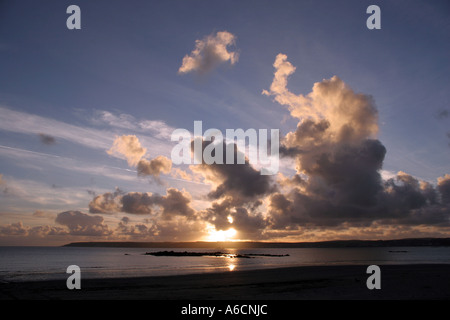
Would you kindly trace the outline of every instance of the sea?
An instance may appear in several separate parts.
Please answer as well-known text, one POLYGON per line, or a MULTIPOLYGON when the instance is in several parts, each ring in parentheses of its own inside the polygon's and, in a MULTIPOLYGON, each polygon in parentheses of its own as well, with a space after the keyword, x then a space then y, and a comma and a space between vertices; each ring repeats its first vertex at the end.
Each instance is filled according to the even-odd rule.
POLYGON ((362 265, 411 264, 450 264, 450 247, 375 247, 353 248, 292 248, 220 249, 220 251, 231 255, 227 257, 205 256, 161 256, 145 255, 146 252, 166 251, 197 252, 216 252, 218 249, 178 248, 156 248, 148 249, 144 248, 98 247, 33 247, 0 247, 0 283, 66 279, 71 275, 67 271, 68 267, 74 265, 79 266, 81 273, 81 278, 113 278, 178 275, 187 274, 217 272, 235 272, 241 270, 248 270, 300 266, 341 265, 362 265), (252 254, 261 254, 264 256, 252 256, 252 258, 236 258, 231 256, 239 254, 243 255, 252 254))

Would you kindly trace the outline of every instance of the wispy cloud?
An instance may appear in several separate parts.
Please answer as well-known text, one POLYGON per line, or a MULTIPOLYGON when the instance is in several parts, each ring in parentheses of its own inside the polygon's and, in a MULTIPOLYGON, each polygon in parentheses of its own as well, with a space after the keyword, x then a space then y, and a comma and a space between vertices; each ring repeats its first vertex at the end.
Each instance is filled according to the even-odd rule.
POLYGON ((97 165, 88 160, 82 160, 46 153, 32 151, 24 149, 0 145, 0 154, 13 160, 15 164, 21 167, 33 170, 40 170, 55 168, 60 168, 72 172, 82 173, 90 175, 107 177, 115 180, 128 181, 136 181, 135 177, 136 171, 128 169, 105 165, 97 165), (129 172, 129 174, 124 174, 120 172, 129 172))
POLYGON ((2 201, 1 210, 4 212, 16 212, 20 213, 27 212, 33 212, 37 209, 46 210, 57 210, 61 208, 82 208, 86 206, 86 202, 90 198, 84 187, 59 187, 43 182, 36 181, 28 179, 17 179, 9 176, 5 183, 6 191, 1 196, 2 201))
POLYGON ((144 119, 138 120, 130 115, 124 114, 116 115, 110 112, 104 111, 97 111, 90 121, 91 126, 78 126, 65 122, 29 113, 13 110, 0 105, 0 130, 32 135, 36 135, 48 142, 55 142, 56 140, 67 141, 93 149, 109 150, 115 139, 115 136, 125 131, 129 133, 133 133, 137 132, 141 133, 141 143, 150 145, 160 153, 169 155, 171 150, 170 146, 167 142, 170 138, 173 129, 162 121, 144 119), (96 124, 98 126, 103 125, 103 128, 95 128, 96 124))
POLYGON ((0 130, 28 134, 39 135, 44 132, 48 135, 92 148, 100 148, 104 149, 109 147, 113 140, 114 135, 104 131, 86 127, 77 126, 64 122, 28 113, 13 110, 0 106, 0 130))
POLYGON ((162 120, 137 119, 129 114, 119 113, 121 114, 115 114, 109 111, 101 110, 96 110, 91 120, 95 124, 105 124, 111 127, 119 128, 147 134, 159 139, 165 139, 170 140, 171 135, 175 128, 168 125, 162 120))

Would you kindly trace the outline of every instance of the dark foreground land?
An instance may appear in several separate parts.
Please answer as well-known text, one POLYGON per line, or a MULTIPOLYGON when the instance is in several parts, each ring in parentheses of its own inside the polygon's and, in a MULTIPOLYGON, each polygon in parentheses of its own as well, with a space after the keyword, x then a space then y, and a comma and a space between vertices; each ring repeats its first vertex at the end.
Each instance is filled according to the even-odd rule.
POLYGON ((86 300, 193 300, 201 299, 230 300, 291 300, 296 299, 331 300, 365 300, 370 299, 393 300, 407 300, 416 299, 437 300, 450 300, 450 265, 442 264, 430 264, 426 265, 381 265, 381 289, 368 290, 365 282, 370 275, 366 273, 367 266, 328 266, 294 267, 265 270, 237 271, 230 272, 157 277, 106 279, 81 279, 81 290, 67 290, 66 280, 33 282, 0 283, 0 299, 40 299, 47 300, 56 299, 69 300, 73 299, 86 300))

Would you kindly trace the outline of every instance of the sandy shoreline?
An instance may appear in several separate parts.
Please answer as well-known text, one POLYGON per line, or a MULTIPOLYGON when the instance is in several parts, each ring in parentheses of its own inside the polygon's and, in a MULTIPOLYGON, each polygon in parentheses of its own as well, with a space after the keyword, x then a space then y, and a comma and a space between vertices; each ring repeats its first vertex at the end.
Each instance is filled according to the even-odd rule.
POLYGON ((82 279, 80 290, 67 290, 65 280, 59 280, 32 282, 0 283, 0 299, 5 300, 55 300, 212 300, 331 300, 365 300, 370 299, 393 300, 403 300, 420 299, 435 300, 450 299, 450 264, 422 264, 420 265, 381 265, 381 290, 369 290, 366 285, 366 280, 370 275, 366 273, 367 266, 354 265, 346 266, 325 266, 295 267, 260 270, 154 277, 101 279, 82 279))

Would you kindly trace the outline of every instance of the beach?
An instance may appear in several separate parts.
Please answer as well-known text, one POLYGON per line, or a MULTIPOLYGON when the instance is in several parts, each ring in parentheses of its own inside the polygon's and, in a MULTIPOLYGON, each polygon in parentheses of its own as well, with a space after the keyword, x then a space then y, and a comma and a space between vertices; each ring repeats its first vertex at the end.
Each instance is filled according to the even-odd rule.
POLYGON ((404 265, 380 265, 381 275, 381 289, 368 289, 366 283, 369 276, 366 265, 313 266, 291 267, 218 273, 213 273, 167 276, 100 279, 81 279, 81 289, 67 289, 65 280, 51 280, 45 281, 0 283, 0 299, 5 300, 437 300, 450 299, 450 264, 406 264, 404 265))

